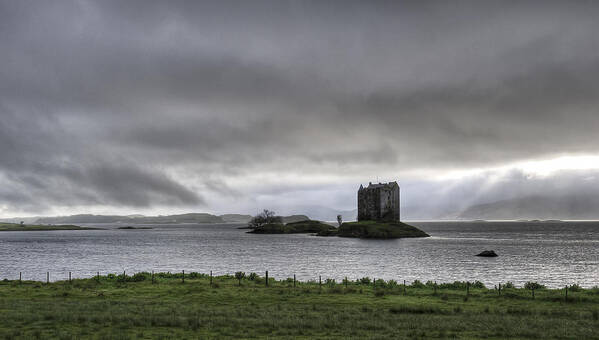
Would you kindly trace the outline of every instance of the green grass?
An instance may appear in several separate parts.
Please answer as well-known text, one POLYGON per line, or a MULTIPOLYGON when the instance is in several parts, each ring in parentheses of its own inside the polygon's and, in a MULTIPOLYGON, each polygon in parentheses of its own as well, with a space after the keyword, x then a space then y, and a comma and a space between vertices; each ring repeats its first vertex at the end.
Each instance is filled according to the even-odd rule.
POLYGON ((40 225, 24 224, 24 225, 13 223, 0 223, 0 231, 37 231, 60 230, 85 230, 96 229, 94 228, 82 227, 74 225, 40 225))
POLYGON ((400 222, 389 222, 367 221, 360 221, 356 222, 347 222, 342 224, 338 229, 337 236, 346 237, 372 238, 379 239, 404 238, 415 237, 428 237, 429 235, 416 227, 400 222))
POLYGON ((212 286, 208 276, 195 273, 187 274, 184 284, 180 274, 156 274, 156 283, 152 285, 150 274, 140 273, 132 276, 110 275, 101 277, 98 283, 95 278, 52 283, 5 281, 0 283, 0 338, 66 339, 87 338, 105 339, 266 338, 340 339, 363 338, 381 339, 390 338, 427 339, 432 338, 487 339, 599 339, 599 289, 575 289, 565 302, 564 290, 537 289, 534 300, 529 290, 512 288, 503 290, 501 297, 496 290, 481 288, 479 284, 472 285, 467 297, 464 283, 438 285, 417 283, 405 287, 394 282, 377 280, 375 289, 370 279, 341 283, 331 281, 298 283, 294 288, 292 279, 276 281, 271 279, 267 288, 264 278, 246 274, 239 287, 235 276, 214 277, 212 286))
POLYGON ((336 229, 331 225, 314 220, 305 220, 303 221, 293 222, 285 224, 276 223, 270 224, 266 224, 254 229, 249 233, 266 234, 282 234, 305 233, 318 233, 336 229))

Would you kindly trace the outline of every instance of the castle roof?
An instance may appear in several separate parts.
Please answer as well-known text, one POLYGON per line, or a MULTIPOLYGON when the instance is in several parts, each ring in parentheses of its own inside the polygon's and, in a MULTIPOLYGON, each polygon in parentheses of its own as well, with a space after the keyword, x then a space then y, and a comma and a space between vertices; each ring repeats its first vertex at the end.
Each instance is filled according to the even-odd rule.
MULTIPOLYGON (((392 188, 399 185, 398 184, 398 183, 394 181, 395 182, 372 184, 374 183, 369 182, 369 184, 365 189, 369 189, 386 188, 392 188)), ((360 189, 364 189, 363 187, 361 184, 360 189)))

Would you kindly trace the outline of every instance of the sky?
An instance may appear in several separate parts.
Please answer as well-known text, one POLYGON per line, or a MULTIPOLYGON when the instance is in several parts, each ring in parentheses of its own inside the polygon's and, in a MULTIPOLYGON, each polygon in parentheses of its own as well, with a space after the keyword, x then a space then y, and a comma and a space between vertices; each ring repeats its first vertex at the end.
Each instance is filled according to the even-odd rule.
POLYGON ((592 1, 90 1, 0 1, 0 217, 38 215, 216 212, 253 213, 265 208, 291 212, 313 206, 352 210, 356 204, 356 191, 361 183, 398 181, 402 188, 402 206, 423 209, 432 215, 447 210, 459 210, 474 204, 531 195, 593 194, 599 183, 599 34, 599 3, 592 1))

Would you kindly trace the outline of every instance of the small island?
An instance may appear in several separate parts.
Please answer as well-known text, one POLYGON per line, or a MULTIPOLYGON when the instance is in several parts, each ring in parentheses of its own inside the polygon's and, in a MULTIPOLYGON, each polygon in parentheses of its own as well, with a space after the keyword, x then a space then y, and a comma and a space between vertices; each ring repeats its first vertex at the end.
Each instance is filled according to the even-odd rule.
POLYGON ((284 234, 307 233, 316 233, 314 234, 324 233, 330 231, 336 231, 336 228, 333 226, 319 221, 311 220, 305 220, 286 224, 280 223, 268 223, 258 226, 254 228, 247 233, 262 234, 284 234))
POLYGON ((318 236, 330 236, 349 237, 369 239, 389 239, 419 237, 428 237, 430 236, 416 227, 400 222, 384 222, 370 221, 348 222, 344 223, 338 228, 324 222, 311 220, 297 222, 284 224, 280 223, 268 223, 252 229, 247 233, 260 234, 288 234, 309 233, 318 236))
POLYGON ((44 231, 67 230, 93 230, 98 228, 82 227, 74 225, 42 225, 28 224, 20 223, 22 224, 14 223, 0 223, 0 231, 44 231))
POLYGON ((358 221, 342 223, 341 215, 337 216, 338 227, 319 221, 307 220, 284 224, 282 218, 269 210, 265 210, 250 220, 247 228, 253 229, 247 233, 262 234, 278 234, 313 233, 319 236, 329 236, 348 237, 368 239, 389 239, 423 237, 431 237, 426 232, 400 221, 399 192, 400 188, 396 182, 374 184, 370 183, 367 187, 360 185, 358 192, 358 221))
POLYGON ((366 221, 359 221, 355 222, 347 222, 342 224, 337 230, 337 228, 316 234, 319 236, 329 236, 350 237, 368 239, 391 239, 402 238, 425 237, 429 237, 431 236, 416 227, 400 222, 366 221))

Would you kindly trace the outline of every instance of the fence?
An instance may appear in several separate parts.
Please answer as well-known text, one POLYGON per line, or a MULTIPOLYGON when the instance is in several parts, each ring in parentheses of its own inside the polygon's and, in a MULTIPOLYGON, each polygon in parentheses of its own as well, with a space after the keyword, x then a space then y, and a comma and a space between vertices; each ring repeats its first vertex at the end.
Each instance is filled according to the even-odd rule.
MULTIPOLYGON (((404 279, 402 285, 393 280, 386 281, 375 278, 371 280, 367 277, 353 281, 365 285, 372 285, 373 290, 377 290, 377 283, 379 288, 388 288, 392 281, 394 286, 398 286, 402 291, 404 295, 408 295, 408 288, 424 288, 429 287, 435 296, 441 287, 450 287, 456 289, 456 284, 462 285, 467 299, 470 295, 470 291, 472 283, 468 281, 462 282, 447 283, 439 285, 435 282, 428 281, 425 285, 416 279, 411 285, 406 283, 404 279)), ((535 291, 545 287, 534 282, 528 282, 523 288, 530 290, 531 298, 535 299, 535 291)), ((511 283, 505 284, 499 283, 491 289, 497 292, 498 297, 502 295, 502 290, 505 293, 506 288, 516 288, 511 283)), ((144 272, 140 272, 129 277, 134 277, 139 274, 146 273, 150 275, 152 285, 156 283, 156 273, 152 270, 151 273, 144 272)), ((269 278, 269 272, 265 270, 264 281, 264 286, 269 288, 269 283, 272 278, 269 278)), ((73 280, 72 272, 68 271, 68 276, 63 279, 71 285, 73 280)), ((296 278, 296 274, 293 274, 292 284, 295 289, 300 282, 296 278)), ((568 301, 568 296, 569 286, 567 285, 563 288, 565 300, 568 301)), ((181 283, 185 284, 186 275, 185 270, 181 270, 181 283)), ((348 288, 348 284, 351 282, 346 275, 341 284, 348 288)), ((214 279, 213 272, 209 271, 209 280, 211 287, 214 283, 214 279)), ((322 275, 318 275, 318 286, 321 290, 323 286, 322 275)), ((93 278, 99 283, 102 278, 98 270, 93 278)), ((46 284, 50 283, 51 274, 48 270, 46 273, 46 284)), ((19 272, 19 284, 23 284, 23 272, 19 272)), ((475 281, 476 288, 486 288, 483 284, 475 281)), ((326 279, 326 284, 336 283, 334 279, 326 279)), ((241 279, 246 277, 244 272, 242 277, 238 277, 236 272, 236 276, 241 286, 241 279)), ((122 278, 126 279, 128 277, 125 269, 122 274, 122 278)), ((196 272, 188 273, 188 277, 199 274, 196 272)), ((577 284, 569 287, 579 287, 577 284)), ((38 281, 30 280, 30 282, 40 282, 38 281)), ((166 273, 158 273, 163 276, 166 273)), ((169 271, 167 274, 172 275, 169 271)), ((115 275, 111 273, 107 275, 115 275)), ((5 278, 4 281, 9 281, 5 278)), ((306 284, 312 281, 307 281, 306 284)), ((224 276, 231 276, 227 274, 224 276)))

